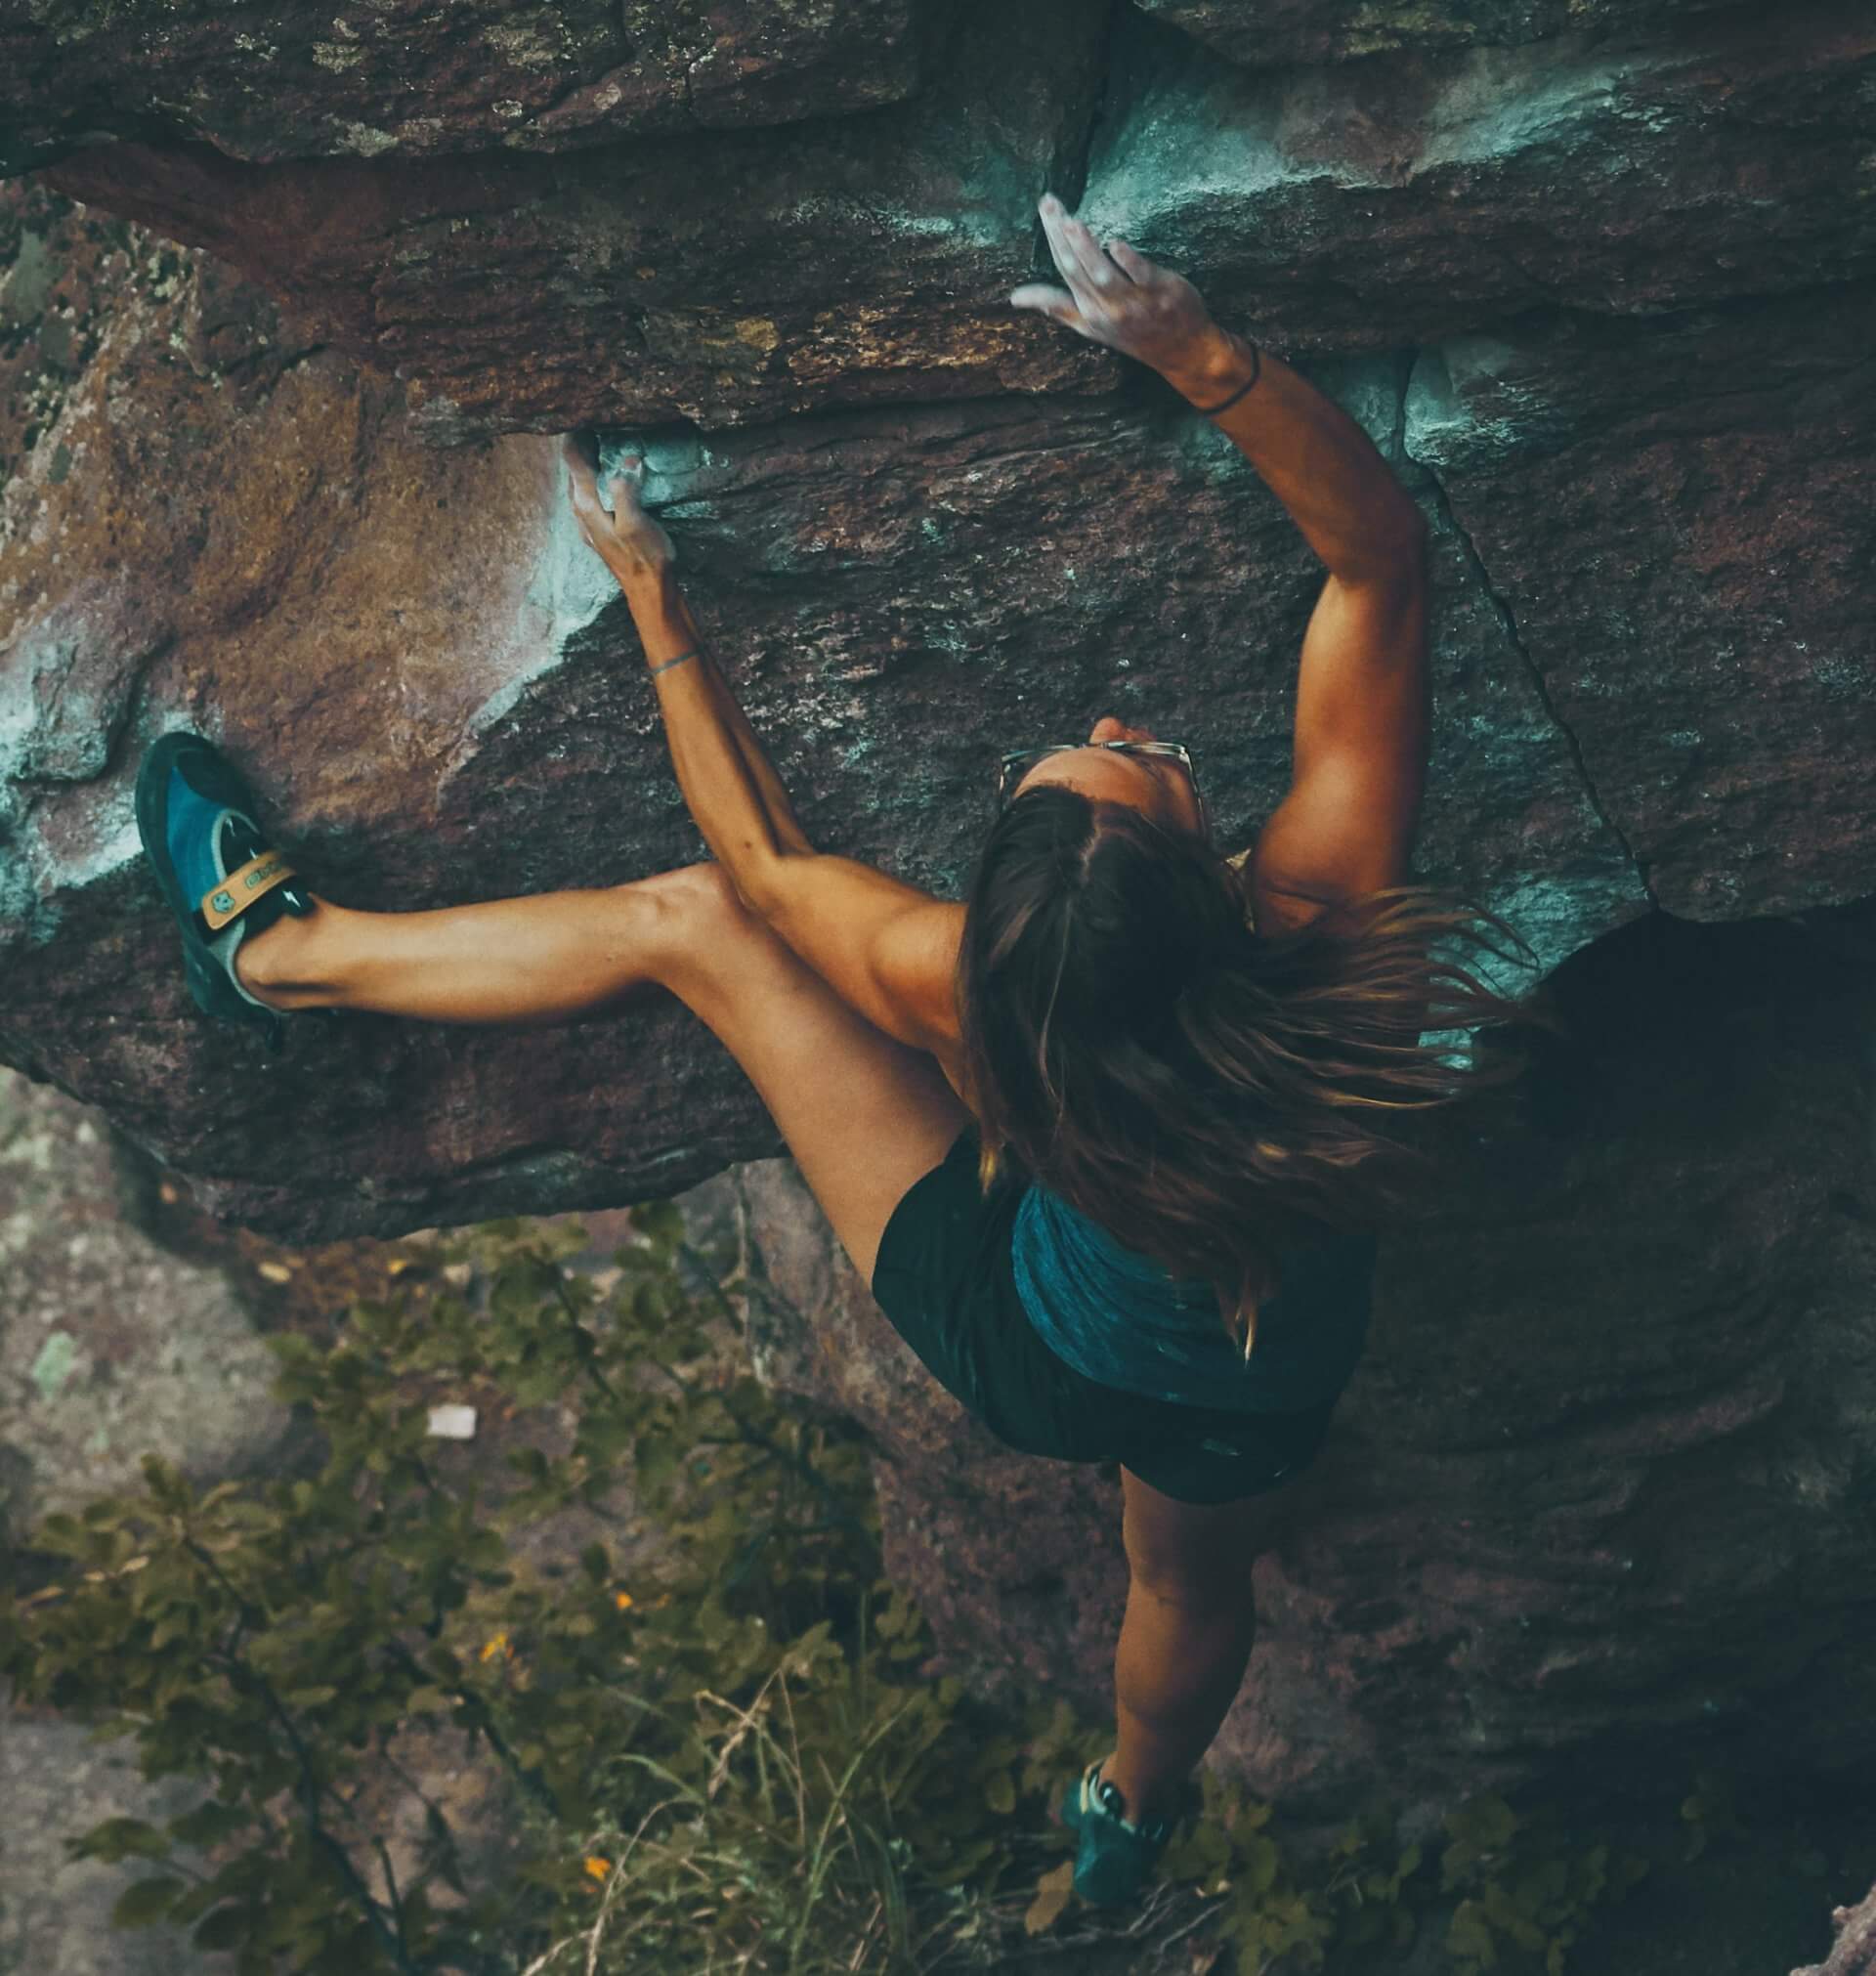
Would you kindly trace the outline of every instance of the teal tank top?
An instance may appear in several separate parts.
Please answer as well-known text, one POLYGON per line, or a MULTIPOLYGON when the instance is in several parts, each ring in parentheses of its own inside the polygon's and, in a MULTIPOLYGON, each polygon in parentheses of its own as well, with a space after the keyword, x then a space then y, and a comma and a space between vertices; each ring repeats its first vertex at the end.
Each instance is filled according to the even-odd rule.
POLYGON ((1124 1247, 1094 1223, 1047 1190, 1032 1183, 1018 1203, 1012 1237, 1012 1267, 1019 1299, 1035 1329, 1051 1351, 1090 1381, 1167 1401, 1249 1413, 1295 1412, 1324 1404, 1339 1395, 1360 1357, 1372 1312, 1373 1278, 1378 1238, 1325 1227, 1322 1236, 1281 1252, 1279 1291, 1261 1305, 1250 1360, 1231 1345, 1210 1281, 1176 1278, 1146 1258, 1124 1247))

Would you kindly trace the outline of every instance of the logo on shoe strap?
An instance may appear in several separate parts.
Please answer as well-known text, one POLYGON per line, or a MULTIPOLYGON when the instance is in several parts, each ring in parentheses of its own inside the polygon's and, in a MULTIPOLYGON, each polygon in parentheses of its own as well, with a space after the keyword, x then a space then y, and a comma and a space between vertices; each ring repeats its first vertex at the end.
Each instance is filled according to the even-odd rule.
MULTIPOLYGON (((266 883, 280 873, 284 862, 277 856, 258 866, 243 878, 243 888, 249 890, 266 883)), ((234 901, 230 891, 225 888, 213 894, 211 905, 215 911, 225 913, 234 909, 234 901)))

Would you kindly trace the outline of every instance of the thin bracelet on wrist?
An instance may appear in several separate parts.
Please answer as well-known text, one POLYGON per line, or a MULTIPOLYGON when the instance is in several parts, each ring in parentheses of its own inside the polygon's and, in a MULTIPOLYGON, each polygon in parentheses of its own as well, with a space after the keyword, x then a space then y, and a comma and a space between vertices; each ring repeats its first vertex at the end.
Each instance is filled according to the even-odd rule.
POLYGON ((1212 408, 1195 408, 1207 416, 1215 416, 1232 407, 1255 387, 1260 376, 1260 354, 1258 346, 1245 338, 1239 338, 1251 352, 1253 367, 1251 378, 1221 404, 1212 408))
POLYGON ((655 678, 660 674, 699 655, 702 647, 693 647, 674 657, 650 667, 650 676, 655 678))

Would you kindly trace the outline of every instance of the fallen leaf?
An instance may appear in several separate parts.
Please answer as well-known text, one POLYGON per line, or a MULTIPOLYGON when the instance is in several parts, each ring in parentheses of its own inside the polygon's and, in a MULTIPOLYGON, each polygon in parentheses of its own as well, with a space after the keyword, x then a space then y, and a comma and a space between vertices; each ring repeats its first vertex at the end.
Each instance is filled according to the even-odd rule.
POLYGON ((1044 1932, 1053 1924, 1066 1906, 1072 1889, 1074 1862, 1066 1861, 1038 1879, 1036 1897, 1024 1916, 1025 1931, 1032 1936, 1044 1932))

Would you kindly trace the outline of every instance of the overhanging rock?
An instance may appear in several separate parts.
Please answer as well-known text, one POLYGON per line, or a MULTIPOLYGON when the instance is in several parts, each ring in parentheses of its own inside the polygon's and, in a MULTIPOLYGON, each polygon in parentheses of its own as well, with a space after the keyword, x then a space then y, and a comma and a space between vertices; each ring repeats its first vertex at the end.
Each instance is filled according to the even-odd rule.
MULTIPOLYGON (((505 78, 525 115, 497 136, 465 69, 410 75, 307 55, 274 127, 244 99, 108 98, 117 124, 1 197, 0 1056, 98 1105, 227 1217, 301 1241, 664 1195, 781 1144, 753 1091, 698 1022, 654 990, 562 1029, 449 1028, 371 1015, 296 1020, 278 1060, 195 1012, 130 823, 134 768, 156 734, 190 724, 224 744, 323 897, 385 912, 618 884, 698 858, 622 604, 572 526, 551 434, 579 421, 642 443, 689 595, 817 841, 955 897, 988 819, 998 751, 1082 732, 1107 710, 1191 743, 1223 836, 1247 844, 1289 784, 1298 650, 1323 575, 1242 455, 1153 377, 1005 304, 1044 259, 1034 202, 1045 188, 1194 280, 1219 315, 1303 364, 1368 429, 1431 524, 1434 743, 1415 873, 1507 914, 1590 1021, 1590 1055, 1550 1074, 1547 1116, 1469 1120, 1443 1212, 1389 1241, 1376 1346, 1349 1392, 1310 1522, 1259 1567, 1265 1633, 1219 1759, 1300 1810, 1335 1815, 1392 1762, 1425 1812, 1456 1786, 1622 1785, 1714 1757, 1812 1776, 1869 1762, 1871 1384, 1868 997, 1826 981, 1826 949, 1868 932, 1872 259, 1866 110, 1876 37, 1864 8, 1643 8, 1458 5, 1268 12, 1279 67, 1218 59, 1231 9, 1020 8, 821 9, 787 47, 720 8, 723 128, 680 31, 609 109, 578 48, 540 65, 577 129, 505 78), (359 143, 362 91, 408 85, 434 103, 368 109, 436 128, 359 143)), ((986 1452, 893 1357, 874 1315, 827 1396, 879 1427, 889 1550, 954 1648, 1102 1697, 1120 1561, 1112 1492, 986 1452)), ((31 143, 61 149, 104 112, 74 82, 31 143)), ((34 22, 80 19, 0 0, 0 33, 34 22)), ((865 1311, 835 1283, 809 1322, 865 1311)))

